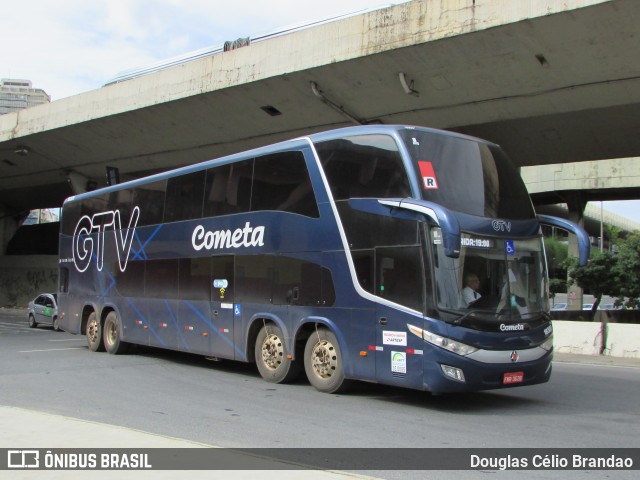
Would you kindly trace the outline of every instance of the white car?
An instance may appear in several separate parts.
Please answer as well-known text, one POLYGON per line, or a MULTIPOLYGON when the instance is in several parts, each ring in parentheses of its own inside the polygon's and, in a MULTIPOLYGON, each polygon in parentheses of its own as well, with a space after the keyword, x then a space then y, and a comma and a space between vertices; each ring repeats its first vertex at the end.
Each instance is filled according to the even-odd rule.
POLYGON ((58 311, 56 294, 51 294, 45 293, 40 295, 28 303, 28 320, 30 328, 35 328, 39 324, 47 324, 52 326, 55 331, 59 331, 58 320, 58 311))

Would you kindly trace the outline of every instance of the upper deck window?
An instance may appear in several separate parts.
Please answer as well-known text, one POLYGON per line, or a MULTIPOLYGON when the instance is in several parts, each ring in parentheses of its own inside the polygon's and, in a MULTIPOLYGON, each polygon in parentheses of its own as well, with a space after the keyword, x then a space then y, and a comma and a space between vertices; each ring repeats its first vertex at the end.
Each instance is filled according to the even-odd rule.
POLYGON ((361 135, 316 143, 316 148, 335 200, 342 200, 359 197, 364 198, 381 198, 404 197, 410 196, 411 192, 406 172, 398 148, 393 138, 387 135, 361 135))
POLYGON ((400 132, 413 161, 416 174, 418 177, 423 199, 437 203, 451 210, 481 217, 519 219, 530 219, 536 217, 529 196, 517 170, 501 149, 494 145, 477 141, 473 139, 416 129, 408 129, 400 132))

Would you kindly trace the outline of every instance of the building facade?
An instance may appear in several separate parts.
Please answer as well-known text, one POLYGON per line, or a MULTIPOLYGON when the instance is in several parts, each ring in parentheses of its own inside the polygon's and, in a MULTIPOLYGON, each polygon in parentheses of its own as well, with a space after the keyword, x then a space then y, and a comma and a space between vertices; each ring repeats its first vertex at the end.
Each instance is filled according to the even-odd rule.
POLYGON ((0 79, 0 115, 45 103, 49 103, 51 100, 49 95, 42 89, 33 88, 31 80, 17 79, 0 79))

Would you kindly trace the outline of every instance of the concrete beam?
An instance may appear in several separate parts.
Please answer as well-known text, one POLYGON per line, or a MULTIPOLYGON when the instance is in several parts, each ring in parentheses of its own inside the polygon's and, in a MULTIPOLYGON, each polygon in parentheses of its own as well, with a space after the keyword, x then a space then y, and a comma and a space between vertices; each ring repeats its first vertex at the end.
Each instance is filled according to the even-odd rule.
MULTIPOLYGON (((203 58, 155 73, 36 107, 0 116, 0 142, 6 141, 49 130, 106 117, 223 89, 389 51, 470 33, 520 21, 605 3, 611 0, 566 0, 562 2, 514 2, 510 0, 418 0, 411 2, 367 13, 281 36, 246 47, 203 58)), ((434 82, 447 80, 435 77, 434 82)))
POLYGON ((530 194, 534 195, 540 193, 552 192, 596 190, 631 189, 636 191, 636 198, 640 198, 640 158, 616 159, 578 162, 526 167, 521 168, 521 175, 526 184, 530 194))

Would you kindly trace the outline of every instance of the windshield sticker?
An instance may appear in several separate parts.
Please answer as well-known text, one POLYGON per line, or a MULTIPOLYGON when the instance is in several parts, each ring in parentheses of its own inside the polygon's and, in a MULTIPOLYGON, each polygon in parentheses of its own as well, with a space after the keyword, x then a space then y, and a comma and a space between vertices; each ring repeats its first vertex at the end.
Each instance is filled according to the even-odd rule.
POLYGON ((438 189, 438 186, 436 177, 432 162, 428 161, 418 161, 419 168, 423 179, 423 185, 424 189, 438 189))
POLYGON ((512 240, 506 240, 505 243, 505 250, 507 255, 510 256, 514 256, 515 254, 515 248, 514 241, 512 240))

